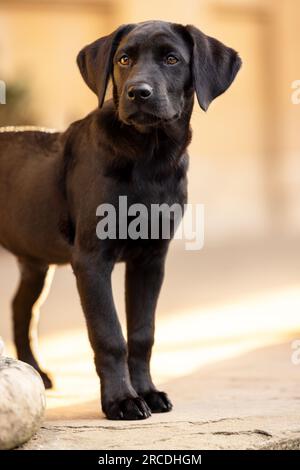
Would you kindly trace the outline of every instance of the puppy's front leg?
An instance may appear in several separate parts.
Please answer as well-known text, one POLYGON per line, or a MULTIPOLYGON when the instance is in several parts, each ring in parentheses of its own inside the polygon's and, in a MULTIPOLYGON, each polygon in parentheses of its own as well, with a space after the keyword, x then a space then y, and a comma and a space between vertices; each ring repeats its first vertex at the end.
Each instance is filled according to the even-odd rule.
POLYGON ((127 262, 126 269, 126 307, 128 338, 128 360, 129 368, 132 384, 139 395, 145 399, 152 412, 164 412, 172 410, 172 404, 166 394, 157 390, 152 381, 150 373, 150 362, 152 347, 154 342, 155 310, 164 275, 164 256, 150 261, 146 263, 140 260, 127 262))
POLYGON ((102 408, 108 419, 143 419, 149 417, 151 413, 144 400, 138 396, 131 384, 127 361, 127 349, 115 308, 112 294, 111 277, 113 263, 107 262, 98 254, 80 254, 76 255, 72 263, 82 304, 86 319, 89 337, 94 353, 96 369, 101 381, 101 396, 102 408))

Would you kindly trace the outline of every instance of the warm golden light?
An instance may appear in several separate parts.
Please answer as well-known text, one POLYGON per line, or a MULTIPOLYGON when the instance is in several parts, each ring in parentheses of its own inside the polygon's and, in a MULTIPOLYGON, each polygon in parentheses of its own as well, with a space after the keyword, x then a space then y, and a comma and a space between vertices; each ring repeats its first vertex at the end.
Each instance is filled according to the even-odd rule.
MULTIPOLYGON (((300 284, 285 289, 254 296, 239 302, 218 307, 176 313, 166 318, 158 319, 155 350, 153 354, 152 371, 158 385, 179 377, 189 375, 204 366, 238 356, 249 351, 279 343, 285 340, 295 338, 300 329, 300 284)), ((55 390, 47 392, 48 410, 54 410, 99 400, 99 383, 94 368, 93 359, 85 330, 76 330, 45 337, 41 342, 41 353, 48 368, 54 375, 56 386, 55 390)))

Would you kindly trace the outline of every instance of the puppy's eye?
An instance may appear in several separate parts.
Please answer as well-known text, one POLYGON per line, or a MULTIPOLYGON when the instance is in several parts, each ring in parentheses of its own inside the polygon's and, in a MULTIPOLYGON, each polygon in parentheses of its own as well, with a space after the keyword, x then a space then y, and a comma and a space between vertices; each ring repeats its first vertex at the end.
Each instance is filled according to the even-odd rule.
POLYGON ((122 66, 126 66, 129 65, 130 61, 129 57, 125 54, 118 60, 118 63, 122 65, 122 66))
POLYGON ((167 56, 165 61, 167 65, 174 65, 178 63, 179 61, 179 59, 173 55, 169 55, 167 56))

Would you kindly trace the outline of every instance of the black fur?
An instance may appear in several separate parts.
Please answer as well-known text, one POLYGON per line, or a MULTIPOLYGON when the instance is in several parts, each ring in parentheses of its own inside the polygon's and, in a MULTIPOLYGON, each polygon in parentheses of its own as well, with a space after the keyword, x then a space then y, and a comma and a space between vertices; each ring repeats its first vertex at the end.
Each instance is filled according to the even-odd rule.
POLYGON ((72 124, 66 132, 49 134, 40 131, 0 132, 0 243, 18 257, 21 269, 21 282, 13 303, 15 341, 19 358, 33 365, 42 375, 46 386, 52 386, 49 377, 41 371, 33 355, 29 339, 29 330, 32 308, 41 293, 49 264, 72 264, 87 324, 90 341, 94 351, 96 368, 101 380, 102 409, 109 419, 140 419, 148 417, 151 412, 169 411, 172 406, 166 394, 157 391, 150 376, 149 365, 154 336, 154 313, 164 275, 164 264, 170 240, 99 240, 96 235, 96 209, 102 202, 117 205, 119 195, 128 195, 128 204, 139 202, 149 207, 152 203, 184 204, 187 199, 186 173, 188 164, 187 148, 191 137, 189 124, 193 106, 193 97, 195 89, 201 107, 206 110, 210 102, 230 85, 240 66, 240 60, 237 53, 192 27, 152 21, 135 25, 121 26, 116 32, 89 45, 79 53, 78 62, 81 73, 88 86, 98 95, 99 107, 85 118, 72 124), (111 286, 111 273, 115 263, 120 261, 126 262, 126 305, 128 329, 127 345, 122 334, 113 300, 111 286), (111 76, 113 83, 113 99, 103 105, 107 84, 111 76), (128 62, 120 64, 119 58, 128 54, 128 62), (170 64, 174 59, 166 58, 174 55, 178 62, 170 64), (140 94, 146 89, 147 99, 140 94))

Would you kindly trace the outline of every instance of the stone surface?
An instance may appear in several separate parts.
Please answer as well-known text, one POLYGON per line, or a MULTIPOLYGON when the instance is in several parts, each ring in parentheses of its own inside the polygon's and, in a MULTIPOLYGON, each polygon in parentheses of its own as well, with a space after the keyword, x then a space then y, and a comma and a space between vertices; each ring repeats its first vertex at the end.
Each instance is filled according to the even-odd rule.
POLYGON ((45 410, 45 390, 41 378, 32 367, 20 361, 1 356, 0 359, 0 449, 11 449, 22 444, 30 439, 39 427, 45 410))

